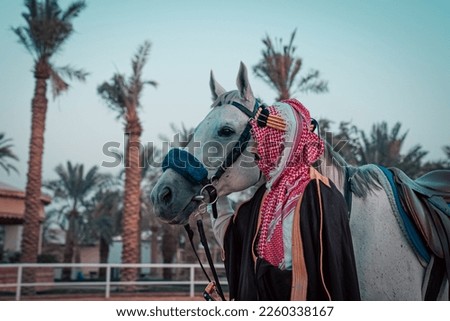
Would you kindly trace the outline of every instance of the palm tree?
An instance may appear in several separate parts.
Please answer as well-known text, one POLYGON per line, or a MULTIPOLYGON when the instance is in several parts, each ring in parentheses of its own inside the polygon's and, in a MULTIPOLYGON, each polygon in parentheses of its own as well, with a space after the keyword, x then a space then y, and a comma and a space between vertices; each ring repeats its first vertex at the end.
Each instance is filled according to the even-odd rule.
POLYGON ((445 145, 447 146, 443 146, 443 148, 442 148, 447 158, 447 161, 450 161, 450 145, 445 145))
MULTIPOLYGON (((143 69, 147 61, 150 48, 150 43, 146 41, 138 50, 132 61, 132 75, 127 81, 124 75, 118 73, 114 74, 110 82, 104 82, 98 88, 98 93, 105 101, 110 108, 119 113, 119 117, 123 117, 125 124, 125 133, 127 137, 127 142, 125 156, 125 172, 124 205, 122 239, 123 243, 122 258, 122 263, 135 263, 139 262, 139 255, 138 240, 140 237, 140 206, 141 208, 140 195, 141 172, 140 163, 140 138, 142 129, 138 114, 138 107, 140 107, 140 98, 144 85, 148 84, 154 86, 158 84, 154 81, 146 81, 142 80, 143 69)), ((137 280, 137 270, 134 268, 126 268, 122 270, 121 277, 121 281, 133 281, 137 280)), ((134 288, 129 286, 128 291, 134 288)))
MULTIPOLYGON (((63 262, 66 263, 73 263, 75 254, 77 253, 79 242, 80 220, 80 215, 85 207, 89 196, 102 184, 106 183, 108 176, 98 172, 98 167, 94 166, 85 173, 83 164, 77 164, 73 165, 69 160, 65 168, 61 165, 56 167, 55 171, 59 178, 45 183, 45 187, 54 192, 54 202, 62 201, 61 211, 66 213, 68 223, 63 262)), ((63 268, 63 280, 70 280, 71 274, 71 268, 63 268)))
MULTIPOLYGON (((88 74, 81 70, 76 70, 68 66, 60 67, 55 66, 51 60, 54 55, 61 50, 63 45, 74 31, 72 21, 86 6, 85 1, 76 1, 69 5, 65 11, 61 9, 56 0, 39 1, 35 0, 25 0, 26 12, 22 14, 26 22, 25 26, 11 28, 18 37, 20 42, 34 58, 34 65, 35 90, 31 105, 32 109, 32 121, 31 136, 29 146, 29 156, 26 191, 23 234, 21 248, 21 262, 35 263, 37 259, 40 229, 38 216, 40 204, 42 177, 42 158, 44 147, 44 136, 46 116, 48 102, 47 97, 47 80, 51 80, 52 89, 54 96, 58 95, 69 88, 62 76, 66 76, 70 79, 74 78, 83 81, 88 74)), ((34 275, 33 270, 25 270, 24 277, 24 282, 34 282, 34 275)))
MULTIPOLYGON (((86 211, 86 216, 88 220, 88 224, 86 225, 90 239, 99 240, 99 251, 100 263, 108 263, 109 249, 114 236, 120 234, 120 224, 117 219, 121 217, 122 210, 121 197, 121 192, 117 190, 105 189, 99 189, 91 199, 89 200, 86 211)), ((99 271, 99 279, 106 279, 106 269, 102 267, 99 271)))
POLYGON ((402 153, 402 148, 406 139, 408 132, 401 133, 401 122, 395 123, 393 127, 389 130, 389 125, 385 122, 373 125, 369 136, 362 130, 359 131, 359 138, 356 142, 355 157, 358 165, 362 165, 371 163, 378 164, 388 167, 396 167, 402 170, 411 177, 415 177, 423 171, 423 159, 429 153, 423 150, 420 144, 415 145, 407 153, 402 153))
POLYGON ((367 134, 349 122, 341 122, 337 132, 331 132, 331 121, 326 119, 319 120, 321 137, 327 141, 335 151, 339 153, 348 163, 354 166, 360 166, 371 163, 378 164, 388 167, 396 167, 402 170, 410 176, 416 178, 430 171, 440 169, 450 169, 450 146, 444 146, 443 150, 447 157, 446 159, 428 161, 424 162, 424 157, 429 153, 423 150, 421 145, 416 145, 406 152, 402 152, 402 148, 406 139, 408 132, 401 133, 401 123, 397 122, 390 130, 387 123, 383 122, 373 125, 370 134, 367 134))
POLYGON ((358 161, 357 156, 359 149, 360 144, 359 131, 357 127, 353 125, 348 121, 341 121, 337 132, 331 132, 331 125, 334 121, 324 118, 319 120, 319 132, 321 137, 332 147, 334 151, 339 153, 346 161, 348 163, 355 166, 358 165, 358 161))
POLYGON ((18 161, 19 160, 12 150, 13 145, 9 143, 13 140, 9 138, 5 138, 5 134, 4 133, 0 133, 0 167, 4 169, 8 175, 9 173, 10 175, 10 171, 14 171, 18 174, 18 171, 16 167, 10 163, 10 160, 18 161))
MULTIPOLYGON (((160 166, 161 150, 151 145, 146 145, 141 154, 142 164, 143 165, 142 170, 141 213, 141 218, 142 220, 141 225, 143 229, 150 229, 151 233, 151 254, 150 263, 157 263, 161 262, 159 257, 161 252, 159 248, 159 238, 163 232, 162 222, 154 215, 153 208, 153 204, 150 198, 151 192, 157 181, 161 175, 162 171, 160 166)), ((159 275, 159 269, 153 268, 151 270, 151 275, 155 276, 159 275)))
POLYGON ((304 76, 300 77, 299 73, 302 67, 302 59, 294 56, 296 48, 293 44, 296 32, 294 29, 289 42, 286 46, 282 43, 282 39, 275 39, 275 44, 268 35, 262 40, 265 47, 262 51, 262 58, 259 63, 252 67, 255 75, 263 80, 271 87, 276 90, 279 95, 277 99, 280 100, 291 98, 294 93, 298 91, 305 92, 322 93, 328 91, 328 86, 327 82, 319 79, 320 75, 319 70, 312 70, 304 76))
POLYGON ((426 161, 421 167, 419 171, 416 176, 418 177, 431 171, 441 169, 445 169, 449 170, 450 168, 450 147, 448 144, 447 146, 443 146, 442 149, 446 157, 446 158, 443 159, 433 160, 426 161))

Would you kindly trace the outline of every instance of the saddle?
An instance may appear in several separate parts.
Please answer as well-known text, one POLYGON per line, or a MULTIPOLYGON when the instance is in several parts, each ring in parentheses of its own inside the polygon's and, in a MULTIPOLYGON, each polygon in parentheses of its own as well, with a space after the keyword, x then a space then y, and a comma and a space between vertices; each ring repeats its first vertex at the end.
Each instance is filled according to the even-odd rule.
POLYGON ((394 180, 400 193, 402 204, 410 215, 432 253, 440 258, 444 258, 445 247, 450 248, 449 238, 450 234, 450 229, 448 229, 444 235, 440 235, 445 231, 445 227, 450 228, 450 208, 448 204, 450 201, 450 170, 439 170, 431 172, 415 180, 413 180, 400 170, 396 168, 389 168, 394 176, 394 180))
MULTIPOLYGON (((450 170, 438 170, 430 172, 415 180, 413 180, 400 170, 396 168, 390 168, 397 188, 400 195, 400 200, 404 208, 414 222, 417 229, 424 240, 432 258, 431 263, 432 269, 439 270, 440 279, 443 280, 445 274, 447 274, 447 279, 450 280, 450 174, 450 170)), ((442 282, 435 281, 436 282, 433 296, 436 296, 442 282)), ((430 289, 431 282, 428 288, 430 289)))

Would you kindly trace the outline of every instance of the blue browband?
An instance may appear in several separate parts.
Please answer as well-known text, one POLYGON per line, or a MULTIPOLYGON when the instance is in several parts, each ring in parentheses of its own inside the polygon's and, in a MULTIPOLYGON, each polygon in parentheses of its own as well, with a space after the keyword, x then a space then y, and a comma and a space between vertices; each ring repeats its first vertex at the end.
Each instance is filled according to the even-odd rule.
POLYGON ((163 160, 162 166, 163 172, 170 168, 174 170, 185 178, 190 182, 194 184, 204 184, 207 180, 208 173, 206 169, 202 163, 193 155, 187 151, 179 148, 175 148, 170 150, 163 160))

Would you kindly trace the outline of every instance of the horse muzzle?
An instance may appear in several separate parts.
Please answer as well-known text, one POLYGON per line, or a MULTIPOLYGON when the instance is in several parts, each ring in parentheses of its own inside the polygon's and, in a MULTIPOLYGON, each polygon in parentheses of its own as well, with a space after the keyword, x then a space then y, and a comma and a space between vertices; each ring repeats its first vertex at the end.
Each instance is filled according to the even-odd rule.
POLYGON ((163 174, 151 192, 151 199, 153 204, 154 214, 161 220, 170 224, 184 224, 189 220, 189 216, 198 208, 200 202, 196 197, 201 189, 201 185, 194 185, 176 172, 172 170, 166 170, 163 174))

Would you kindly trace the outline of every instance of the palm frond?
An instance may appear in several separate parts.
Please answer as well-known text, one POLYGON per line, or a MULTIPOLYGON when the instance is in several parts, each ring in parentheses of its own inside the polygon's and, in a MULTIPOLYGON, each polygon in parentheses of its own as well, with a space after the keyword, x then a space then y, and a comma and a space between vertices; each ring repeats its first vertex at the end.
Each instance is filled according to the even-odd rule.
POLYGON ((98 188, 100 188, 102 183, 109 178, 109 175, 102 174, 98 172, 98 167, 95 166, 89 169, 85 175, 84 164, 72 164, 69 160, 64 167, 60 163, 55 169, 56 174, 58 175, 58 179, 45 182, 43 186, 53 192, 55 200, 66 200, 71 203, 74 208, 80 205, 85 207, 86 203, 86 199, 98 188))
POLYGON ((19 39, 18 42, 22 44, 31 55, 33 56, 35 55, 35 51, 33 49, 33 45, 31 41, 29 39, 26 34, 26 30, 22 27, 13 28, 12 26, 11 30, 17 35, 19 39))
POLYGON ((147 84, 156 87, 158 82, 151 80, 142 80, 143 69, 148 59, 151 43, 145 40, 144 44, 139 47, 131 62, 132 69, 132 73, 127 82, 124 75, 119 73, 115 73, 109 82, 104 82, 97 87, 97 92, 106 103, 109 108, 118 112, 119 113, 118 118, 125 116, 127 112, 127 106, 131 104, 134 105, 139 106, 139 100, 143 87, 147 84))
POLYGON ((38 60, 43 57, 47 59, 60 50, 63 44, 70 36, 73 32, 73 26, 71 20, 79 14, 86 6, 84 1, 78 1, 70 5, 67 10, 63 11, 58 5, 58 1, 54 0, 36 1, 38 0, 25 0, 26 11, 22 15, 26 22, 24 26, 12 28, 13 32, 19 37, 19 42, 23 44, 28 51, 32 52, 35 59, 38 60))
POLYGON ((450 162, 450 145, 448 145, 443 147, 442 148, 442 149, 446 155, 447 158, 450 162))
POLYGON ((55 98, 61 94, 62 93, 68 90, 69 86, 53 68, 50 68, 50 77, 52 92, 53 97, 55 98))
POLYGON ((86 8, 87 5, 86 5, 85 1, 76 1, 68 6, 68 7, 62 15, 61 18, 61 20, 65 21, 69 21, 78 16, 81 11, 86 8))
POLYGON ((152 86, 156 88, 158 85, 159 84, 155 81, 149 80, 147 81, 143 81, 143 84, 147 84, 152 86))
POLYGON ((61 94, 69 89, 69 84, 62 78, 62 74, 71 80, 76 79, 80 81, 85 81, 88 73, 81 69, 76 70, 69 66, 59 67, 55 67, 51 66, 50 71, 50 78, 53 97, 55 98, 61 94))
POLYGON ((25 0, 25 5, 28 9, 31 17, 34 18, 38 16, 38 2, 35 0, 25 0))
POLYGON ((126 105, 126 95, 127 93, 125 83, 124 76, 120 74, 114 74, 110 82, 105 82, 97 87, 97 91, 100 96, 106 103, 108 107, 115 111, 119 113, 118 117, 122 117, 125 113, 126 105))
POLYGON ((145 41, 138 49, 137 52, 134 56, 131 63, 132 67, 132 74, 129 80, 128 87, 130 93, 136 103, 138 103, 144 85, 149 84, 155 87, 158 85, 155 81, 146 81, 142 80, 143 69, 148 60, 151 44, 149 41, 145 41))
POLYGON ((5 163, 0 161, 0 167, 3 168, 4 171, 8 174, 12 173, 10 172, 12 171, 16 172, 18 175, 19 173, 18 169, 14 166, 14 165, 5 163))
POLYGON ((77 80, 83 82, 85 82, 87 77, 90 73, 85 71, 82 69, 76 69, 72 66, 66 65, 67 66, 59 67, 54 67, 54 68, 58 73, 63 75, 67 77, 71 80, 77 80))
POLYGON ((308 74, 308 75, 299 79, 299 75, 302 67, 302 58, 295 57, 296 47, 294 44, 297 28, 292 33, 287 44, 283 44, 283 38, 275 38, 275 42, 267 35, 262 40, 264 47, 262 51, 262 58, 259 63, 253 66, 253 71, 256 77, 260 78, 279 93, 279 100, 290 98, 295 91, 310 92, 319 93, 327 91, 328 87, 327 83, 319 78, 318 72, 308 74))
POLYGON ((14 145, 10 143, 13 140, 10 138, 5 138, 5 134, 4 133, 0 133, 0 167, 8 174, 10 174, 12 170, 18 174, 19 172, 17 168, 12 164, 10 162, 11 160, 16 161, 20 160, 19 159, 12 150, 12 149, 14 145))
POLYGON ((317 93, 321 93, 328 92, 328 84, 326 81, 320 80, 320 72, 317 70, 311 70, 306 76, 302 77, 298 85, 297 89, 301 92, 308 93, 308 92, 317 93))

